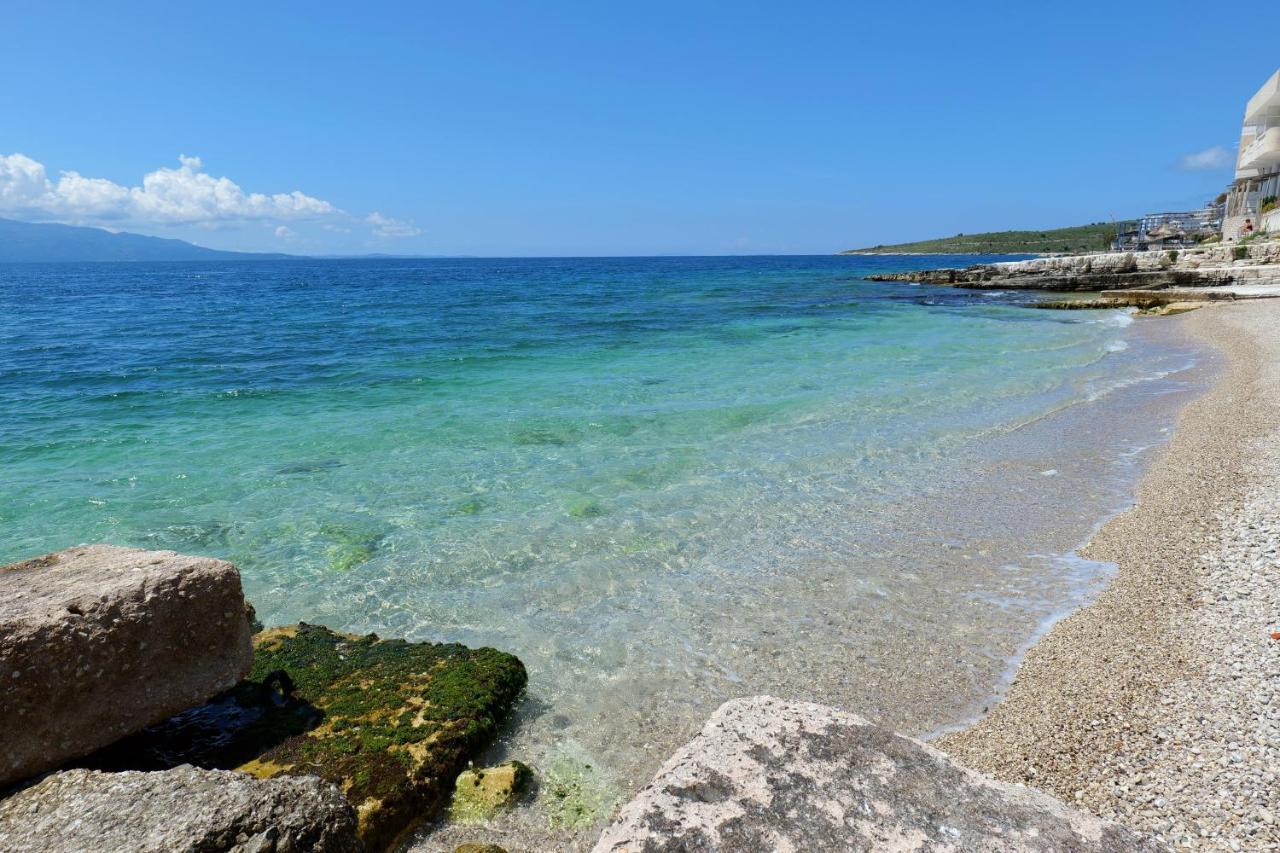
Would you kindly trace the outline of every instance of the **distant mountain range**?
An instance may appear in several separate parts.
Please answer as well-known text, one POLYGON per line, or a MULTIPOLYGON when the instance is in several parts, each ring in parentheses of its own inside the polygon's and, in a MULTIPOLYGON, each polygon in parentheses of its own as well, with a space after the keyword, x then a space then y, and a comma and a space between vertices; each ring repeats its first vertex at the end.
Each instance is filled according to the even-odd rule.
POLYGON ((183 240, 160 238, 124 232, 114 233, 99 228, 30 223, 0 218, 0 263, 25 262, 193 261, 212 260, 296 260, 337 259, 360 260, 400 260, 474 257, 460 255, 384 254, 339 254, 312 256, 275 253, 254 253, 217 250, 199 246, 183 240))
POLYGON ((290 255, 224 251, 202 247, 182 240, 161 238, 128 233, 113 233, 99 228, 30 223, 0 218, 0 262, 53 262, 263 260, 286 259, 290 255))
POLYGON ((70 226, 57 224, 38 224, 0 218, 0 262, 53 262, 263 260, 285 259, 292 256, 281 254, 247 253, 210 249, 177 239, 167 239, 128 233, 112 233, 99 228, 70 226))

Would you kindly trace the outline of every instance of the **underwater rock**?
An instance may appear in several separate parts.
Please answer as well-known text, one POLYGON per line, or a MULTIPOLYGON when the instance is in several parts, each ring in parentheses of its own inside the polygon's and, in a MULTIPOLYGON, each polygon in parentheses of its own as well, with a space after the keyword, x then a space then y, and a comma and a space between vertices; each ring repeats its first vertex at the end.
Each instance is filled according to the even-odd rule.
POLYGON ((453 509, 451 514, 458 515, 478 515, 485 507, 484 503, 478 499, 467 499, 456 504, 453 509))
POLYGON ((453 853, 507 853, 506 849, 496 844, 468 842, 457 846, 453 853))
POLYGON ((559 829, 578 829, 589 826, 610 813, 620 800, 618 789, 574 741, 561 744, 553 755, 549 757, 539 777, 540 797, 545 805, 550 826, 559 829))
POLYGON ((317 529, 318 539, 325 543, 325 555, 328 567, 333 571, 344 572, 357 568, 372 559, 384 542, 385 532, 374 528, 362 519, 347 520, 331 520, 320 523, 317 529))
POLYGON ((251 630, 238 572, 232 564, 215 559, 103 545, 74 548, 0 568, 0 760, 0 786, 51 769, 228 689, 249 671, 251 660, 251 630))
POLYGON ((142 769, 190 763, 202 766, 235 768, 263 779, 312 773, 340 787, 357 812, 360 838, 369 850, 385 849, 420 820, 436 816, 448 802, 456 777, 492 737, 526 684, 526 670, 516 657, 491 649, 352 636, 305 624, 266 630, 254 638, 254 663, 248 679, 210 703, 193 708, 120 743, 94 757, 92 767, 142 769))
POLYGON ((590 496, 577 496, 572 498, 565 503, 565 512, 569 517, 585 519, 599 517, 605 513, 603 506, 594 498, 590 496))
POLYGON ((654 780, 623 808, 595 845, 594 853, 714 850, 724 853, 766 850, 878 850, 1089 851, 1127 853, 1162 850, 1161 846, 1115 824, 1080 812, 1039 791, 997 781, 961 766, 925 744, 873 725, 859 717, 825 706, 757 697, 728 701, 714 713, 700 734, 663 765, 654 780))
POLYGON ((449 815, 451 821, 462 823, 477 823, 489 820, 501 810, 512 806, 528 789, 533 777, 531 769, 520 761, 509 761, 499 765, 481 769, 470 768, 462 772, 457 778, 449 815))
POLYGON ((317 853, 359 853, 354 812, 336 787, 310 775, 262 781, 242 773, 182 767, 166 771, 106 773, 79 769, 54 774, 0 802, 0 851, 96 851, 100 853, 170 853, 177 851, 256 853, 313 851, 317 853))

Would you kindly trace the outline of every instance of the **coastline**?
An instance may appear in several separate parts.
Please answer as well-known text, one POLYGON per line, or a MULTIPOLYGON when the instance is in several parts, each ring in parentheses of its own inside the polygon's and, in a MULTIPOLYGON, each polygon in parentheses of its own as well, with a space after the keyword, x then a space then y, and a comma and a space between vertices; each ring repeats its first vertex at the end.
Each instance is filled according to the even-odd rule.
POLYGON ((843 251, 836 254, 840 256, 869 256, 873 257, 882 256, 933 257, 968 256, 1005 256, 1017 258, 1028 256, 1035 257, 1053 257, 1053 253, 1027 252, 990 252, 968 251, 940 252, 872 251, 858 250, 854 251, 843 251))
POLYGON ((1269 637, 1280 596, 1262 580, 1277 573, 1274 484, 1280 473, 1280 456, 1265 449, 1274 442, 1280 393, 1280 305, 1257 303, 1222 306, 1189 314, 1183 328, 1222 353, 1227 363, 1210 391, 1184 408, 1173 436, 1152 463, 1137 490, 1135 506, 1104 524, 1080 554, 1118 564, 1110 584, 1089 604, 1056 623, 1026 654, 1003 701, 971 727, 939 738, 933 744, 971 767, 1008 781, 1028 784, 1181 847, 1280 849, 1273 769, 1280 765, 1279 645, 1269 637))

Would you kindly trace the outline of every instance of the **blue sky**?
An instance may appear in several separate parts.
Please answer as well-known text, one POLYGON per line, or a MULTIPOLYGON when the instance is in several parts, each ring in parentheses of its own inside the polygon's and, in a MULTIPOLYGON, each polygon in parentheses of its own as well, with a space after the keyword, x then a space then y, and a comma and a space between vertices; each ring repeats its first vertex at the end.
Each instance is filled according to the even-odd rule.
POLYGON ((824 253, 860 245, 1005 228, 1041 228, 1196 206, 1226 185, 1244 102, 1280 63, 1280 53, 1239 49, 1241 37, 1202 3, 1167 2, 1124 21, 1113 3, 1041 4, 659 3, 425 3, 83 4, 15 3, 5 11, 0 81, 0 216, 104 225, 228 248, 308 253, 369 252, 493 255, 824 253), (1219 147, 1227 152, 1201 158, 1208 168, 1182 169, 1182 157, 1219 147))

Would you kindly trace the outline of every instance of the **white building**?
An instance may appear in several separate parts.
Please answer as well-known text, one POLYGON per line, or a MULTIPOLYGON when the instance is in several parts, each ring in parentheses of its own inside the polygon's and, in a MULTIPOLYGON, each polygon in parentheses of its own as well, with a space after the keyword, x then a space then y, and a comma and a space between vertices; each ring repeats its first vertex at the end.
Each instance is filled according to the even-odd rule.
POLYGON ((1229 241, 1243 236, 1246 221, 1251 223, 1255 231, 1280 232, 1280 150, 1280 71, 1276 71, 1247 103, 1242 127, 1234 182, 1229 189, 1223 226, 1223 238, 1229 241))

